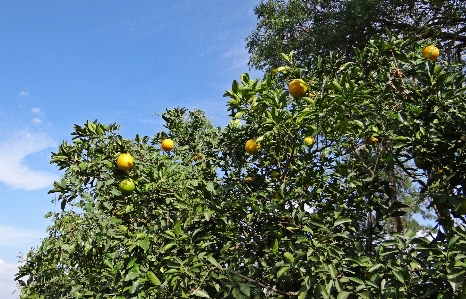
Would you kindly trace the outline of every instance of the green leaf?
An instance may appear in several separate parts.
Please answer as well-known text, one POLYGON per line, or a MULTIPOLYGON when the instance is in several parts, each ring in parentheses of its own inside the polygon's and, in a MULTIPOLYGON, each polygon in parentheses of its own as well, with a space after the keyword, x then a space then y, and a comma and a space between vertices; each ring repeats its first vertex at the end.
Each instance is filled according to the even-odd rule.
POLYGON ((359 296, 362 298, 367 299, 371 299, 371 296, 369 292, 368 291, 364 291, 360 293, 359 292, 359 296))
POLYGON ((346 291, 343 291, 339 293, 337 297, 337 299, 344 299, 348 298, 351 293, 346 291))
POLYGON ((150 280, 153 285, 157 286, 161 285, 161 282, 160 281, 152 271, 148 271, 147 274, 148 279, 150 280))
POLYGON ((283 255, 286 261, 290 263, 294 263, 294 258, 292 254, 288 252, 285 252, 283 255))
POLYGON ((331 83, 332 88, 331 89, 336 91, 341 94, 343 91, 342 87, 341 86, 338 82, 339 81, 333 80, 331 83))
POLYGON ((168 230, 164 232, 166 233, 165 234, 173 238, 176 238, 176 236, 172 231, 168 230))
POLYGON ((348 279, 353 281, 361 285, 364 285, 363 279, 362 281, 360 278, 354 277, 348 277, 348 279))
POLYGON ((278 246, 279 248, 278 242, 278 241, 279 240, 275 239, 272 247, 272 251, 275 255, 278 251, 278 246))
POLYGON ((398 115, 398 119, 402 122, 406 124, 407 124, 407 117, 405 113, 399 112, 398 115))
POLYGON ((283 66, 276 68, 272 70, 272 76, 274 76, 276 74, 280 72, 282 72, 286 71, 290 69, 290 67, 286 66, 283 66))
POLYGON ((212 213, 208 210, 205 210, 204 212, 204 216, 207 221, 209 221, 211 217, 212 213))
POLYGON ((282 53, 280 53, 280 56, 286 61, 291 63, 290 59, 286 54, 282 53))
POLYGON ((220 269, 222 269, 222 266, 216 261, 214 257, 211 256, 213 255, 209 255, 207 258, 207 260, 215 266, 220 269))
POLYGON ((247 284, 241 283, 239 284, 240 290, 244 295, 245 295, 249 297, 250 295, 250 288, 247 284))
POLYGON ((138 241, 138 245, 145 251, 147 251, 149 248, 150 242, 148 238, 146 238, 138 241))
POLYGON ((288 266, 284 266, 286 267, 282 267, 277 273, 277 277, 280 277, 289 270, 290 267, 288 266))
POLYGON ((372 272, 378 269, 384 265, 382 264, 377 264, 368 269, 368 272, 372 272))
POLYGON ((207 182, 206 185, 206 189, 214 194, 216 194, 215 186, 214 186, 213 182, 207 182))
POLYGON ((403 276, 398 270, 394 269, 392 269, 392 272, 400 282, 404 283, 405 281, 403 276))
POLYGON ((246 299, 249 298, 245 296, 238 288, 234 288, 232 292, 233 297, 236 299, 246 299))
POLYGON ((232 91, 235 93, 237 93, 239 89, 239 84, 237 80, 234 80, 232 84, 232 91))
POLYGON ((340 219, 336 220, 333 226, 334 227, 335 227, 344 223, 347 223, 353 221, 349 218, 338 218, 340 219))
POLYGON ((166 252, 175 246, 176 246, 176 243, 170 243, 166 245, 162 248, 162 252, 166 252))
POLYGON ((307 295, 308 291, 307 287, 304 285, 305 286, 301 286, 301 288, 299 290, 298 295, 298 299, 305 299, 307 295))
POLYGON ((364 128, 364 125, 361 121, 357 120, 354 120, 352 121, 349 122, 355 124, 362 129, 364 128))
POLYGON ((174 232, 176 236, 180 236, 182 232, 181 227, 181 221, 178 221, 175 225, 173 229, 174 232))
POLYGON ((129 272, 128 272, 124 279, 124 281, 130 281, 136 279, 138 276, 139 278, 140 273, 138 271, 132 270, 129 272))
POLYGON ((331 278, 336 278, 337 274, 337 271, 334 265, 333 264, 329 264, 326 266, 328 266, 330 273, 330 275, 333 277, 331 278))
POLYGON ((207 298, 211 298, 210 297, 207 292, 201 289, 197 289, 193 294, 199 297, 207 298))

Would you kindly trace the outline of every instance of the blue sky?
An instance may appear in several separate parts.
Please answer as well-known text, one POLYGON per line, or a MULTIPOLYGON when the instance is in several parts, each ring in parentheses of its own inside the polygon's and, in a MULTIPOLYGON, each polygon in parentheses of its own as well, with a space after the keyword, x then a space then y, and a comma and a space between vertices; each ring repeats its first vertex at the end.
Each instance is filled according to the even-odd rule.
POLYGON ((263 76, 258 72, 248 70, 247 61, 249 56, 245 48, 245 39, 255 27, 256 19, 253 9, 259 0, 227 0, 133 1, 109 0, 49 1, 0 0, 0 160, 3 166, 0 172, 0 299, 17 298, 13 276, 17 269, 19 252, 26 254, 29 249, 38 245, 50 221, 42 217, 48 212, 55 209, 47 192, 61 175, 54 166, 49 164, 50 154, 64 140, 69 140, 73 125, 96 119, 106 124, 115 122, 121 124, 121 134, 132 139, 136 134, 152 136, 162 125, 161 119, 153 115, 169 108, 180 106, 203 109, 215 124, 223 126, 228 122, 224 92, 241 73, 249 72, 253 78, 263 76))

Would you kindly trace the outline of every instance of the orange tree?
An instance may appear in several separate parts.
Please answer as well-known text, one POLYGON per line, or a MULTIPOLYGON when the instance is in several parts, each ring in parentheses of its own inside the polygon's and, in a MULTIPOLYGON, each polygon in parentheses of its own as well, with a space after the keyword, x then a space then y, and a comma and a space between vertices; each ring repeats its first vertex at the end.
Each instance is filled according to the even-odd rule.
POLYGON ((121 137, 115 124, 108 126, 95 122, 75 127, 72 143, 63 142, 51 160, 66 172, 50 192, 58 194, 63 212, 47 214, 54 220, 48 236, 36 250, 29 252, 17 275, 22 298, 323 298, 457 298, 466 293, 466 232, 461 207, 465 198, 466 160, 466 108, 465 77, 461 69, 440 60, 434 62, 421 58, 423 45, 391 38, 373 40, 348 63, 335 55, 311 57, 313 68, 307 69, 294 63, 291 55, 282 55, 285 65, 262 79, 253 80, 245 73, 225 93, 232 119, 224 129, 212 127, 200 110, 189 112, 181 108, 167 110, 163 115, 166 130, 151 138, 138 136, 133 141, 121 137), (393 196, 393 185, 407 181, 418 188, 422 198, 436 214, 437 227, 421 236, 407 230, 389 231, 387 224, 406 213, 407 205, 393 196), (122 152, 134 156, 134 167, 124 172, 116 167, 116 159, 122 152), (133 193, 121 194, 118 182, 129 178, 137 185, 133 193), (289 95, 288 83, 299 78, 305 94, 289 95), (160 149, 163 138, 172 139, 176 147, 168 153, 160 149), (252 138, 260 145, 257 150, 246 152, 245 145, 252 138), (314 142, 304 142, 305 137, 312 137, 314 142), (399 168, 403 173, 390 173, 399 168))

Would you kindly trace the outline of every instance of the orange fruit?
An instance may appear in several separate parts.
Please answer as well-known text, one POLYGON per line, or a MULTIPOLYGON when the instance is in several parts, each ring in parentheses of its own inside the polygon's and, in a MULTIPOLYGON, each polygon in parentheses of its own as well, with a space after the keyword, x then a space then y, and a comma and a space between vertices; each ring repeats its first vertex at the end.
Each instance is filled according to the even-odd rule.
POLYGON ((134 191, 135 187, 134 181, 132 179, 128 178, 121 181, 119 185, 120 192, 125 195, 129 195, 130 194, 134 191))
POLYGON ((295 79, 291 81, 289 85, 288 90, 293 97, 298 97, 302 96, 306 93, 307 89, 307 84, 301 79, 295 79))
POLYGON ((304 143, 308 146, 312 146, 313 145, 315 141, 313 137, 310 136, 306 136, 304 139, 304 143))
POLYGON ((254 178, 252 177, 246 177, 245 179, 244 177, 244 182, 249 184, 253 182, 254 180, 254 178))
POLYGON ((258 153, 260 148, 260 144, 257 143, 255 139, 251 139, 246 142, 245 147, 246 152, 252 155, 256 154, 258 153))
POLYGON ((198 156, 196 155, 195 156, 194 154, 193 159, 195 162, 198 160, 198 156))
POLYGON ((273 171, 272 171, 270 175, 271 175, 272 178, 275 178, 279 176, 279 172, 275 170, 273 171))
POLYGON ((117 167, 122 170, 125 171, 127 171, 133 168, 134 164, 134 160, 132 156, 131 155, 127 153, 122 153, 124 154, 119 155, 117 159, 117 167))
POLYGON ((422 57, 429 60, 434 61, 438 58, 439 54, 439 49, 436 47, 431 45, 426 47, 425 47, 422 53, 422 57))
POLYGON ((174 142, 170 139, 164 139, 162 142, 161 146, 163 150, 167 152, 171 151, 174 147, 174 142))
POLYGON ((374 145, 377 144, 378 140, 376 137, 372 136, 370 138, 369 136, 366 140, 366 143, 370 145, 374 145))

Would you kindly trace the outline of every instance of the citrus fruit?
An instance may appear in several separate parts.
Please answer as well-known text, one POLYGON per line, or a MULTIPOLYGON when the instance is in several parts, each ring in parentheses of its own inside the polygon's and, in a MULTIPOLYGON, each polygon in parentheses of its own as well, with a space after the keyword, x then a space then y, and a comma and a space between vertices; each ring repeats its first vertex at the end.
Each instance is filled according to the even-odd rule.
POLYGON ((422 57, 429 60, 434 61, 438 58, 439 54, 439 49, 436 47, 431 45, 426 47, 425 47, 422 53, 422 57))
POLYGON ((127 153, 122 153, 124 154, 119 155, 117 159, 117 167, 122 170, 125 171, 127 171, 133 168, 134 164, 134 160, 132 156, 131 155, 127 153))
POLYGON ((171 151, 174 147, 174 142, 170 139, 164 139, 162 142, 161 146, 163 150, 167 152, 171 151))
POLYGON ((315 141, 313 137, 309 136, 308 136, 304 138, 304 143, 308 146, 309 146, 313 145, 315 141))
POLYGON ((193 159, 195 162, 199 160, 200 158, 201 160, 205 158, 204 157, 200 152, 198 153, 197 154, 193 156, 193 159))
POLYGON ((253 182, 254 180, 254 178, 252 177, 246 177, 245 179, 244 177, 244 182, 249 184, 253 182))
POLYGON ((372 136, 370 138, 369 136, 366 140, 366 143, 370 145, 374 145, 377 144, 378 140, 376 137, 372 136))
POLYGON ((129 195, 130 194, 134 191, 135 187, 134 181, 132 179, 128 178, 121 181, 119 185, 120 192, 125 195, 129 195))
POLYGON ((255 139, 251 139, 246 142, 245 147, 246 152, 252 155, 256 154, 258 153, 260 148, 260 144, 257 143, 255 139))
POLYGON ((274 170, 275 171, 270 172, 272 173, 270 174, 272 178, 275 178, 279 176, 279 172, 274 170))
POLYGON ((298 97, 302 96, 306 93, 307 89, 307 84, 301 79, 295 79, 291 81, 289 85, 288 90, 293 97, 298 97))

